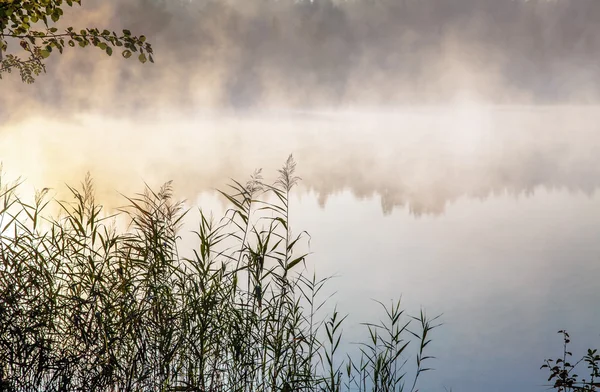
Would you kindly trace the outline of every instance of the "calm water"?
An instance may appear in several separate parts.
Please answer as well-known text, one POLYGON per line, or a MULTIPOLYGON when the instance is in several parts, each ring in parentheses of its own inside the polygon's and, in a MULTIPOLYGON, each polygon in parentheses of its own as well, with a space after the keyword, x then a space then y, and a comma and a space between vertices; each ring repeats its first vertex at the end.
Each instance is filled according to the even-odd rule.
POLYGON ((340 310, 351 314, 346 330, 348 341, 360 339, 362 329, 351 325, 379 316, 370 297, 385 301, 402 295, 406 307, 413 311, 423 305, 430 314, 443 313, 444 326, 435 332, 431 354, 436 355, 435 370, 423 379, 422 390, 487 391, 543 391, 546 374, 538 369, 544 358, 560 354, 561 340, 556 331, 565 327, 572 333, 575 355, 589 346, 600 346, 600 288, 600 196, 600 112, 595 108, 489 108, 464 104, 449 108, 421 108, 399 111, 256 113, 249 115, 203 115, 181 118, 173 115, 151 120, 102 118, 90 115, 67 121, 36 119, 0 126, 0 157, 9 176, 24 175, 28 188, 50 186, 61 196, 64 182, 76 184, 88 169, 95 178, 100 198, 111 208, 124 203, 117 192, 128 194, 141 190, 145 180, 152 186, 173 178, 179 196, 206 209, 223 210, 223 205, 212 190, 225 185, 228 178, 245 179, 258 167, 264 168, 267 179, 293 152, 303 181, 292 202, 294 228, 311 233, 312 261, 321 275, 337 274, 333 287, 340 310))

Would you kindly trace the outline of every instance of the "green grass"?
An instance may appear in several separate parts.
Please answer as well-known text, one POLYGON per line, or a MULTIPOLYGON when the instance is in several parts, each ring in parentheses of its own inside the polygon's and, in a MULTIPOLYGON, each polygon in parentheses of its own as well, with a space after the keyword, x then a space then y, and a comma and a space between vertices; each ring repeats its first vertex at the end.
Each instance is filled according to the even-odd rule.
POLYGON ((265 184, 258 171, 246 184, 233 181, 228 191, 221 193, 231 206, 221 219, 213 220, 201 211, 196 232, 197 246, 180 257, 178 233, 186 214, 182 204, 175 201, 170 182, 157 191, 147 190, 126 200, 128 206, 110 216, 94 200, 93 184, 89 176, 79 188, 69 188, 74 200, 68 203, 51 200, 45 191, 36 194, 32 203, 25 202, 19 195, 19 184, 0 183, 0 374, 0 391, 278 391, 414 391, 431 357, 427 355, 431 332, 437 325, 423 313, 415 317, 406 316, 399 301, 382 306, 383 322, 365 324, 366 340, 358 345, 360 355, 352 356, 341 352, 344 317, 337 310, 324 315, 324 289, 329 281, 309 272, 308 255, 297 249, 306 248, 307 233, 292 235, 288 199, 299 178, 294 176, 295 164, 290 156, 273 184, 265 184), (56 202, 62 212, 55 218, 45 211, 56 202), (114 223, 116 217, 129 223, 124 230, 114 223))

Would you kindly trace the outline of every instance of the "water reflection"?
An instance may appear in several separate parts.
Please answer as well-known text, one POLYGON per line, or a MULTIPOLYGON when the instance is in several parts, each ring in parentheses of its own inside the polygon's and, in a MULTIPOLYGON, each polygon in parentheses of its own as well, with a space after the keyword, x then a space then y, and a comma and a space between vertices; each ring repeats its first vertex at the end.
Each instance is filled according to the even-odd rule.
MULTIPOLYGON (((600 275, 598 234, 600 230, 600 198, 538 188, 533 196, 516 200, 508 194, 490 197, 483 203, 464 197, 459 199, 441 216, 423 216, 416 220, 405 207, 384 218, 379 210, 378 199, 358 201, 348 192, 332 196, 325 210, 318 208, 315 194, 302 200, 301 209, 292 217, 295 224, 311 233, 312 262, 322 275, 337 274, 341 278, 334 280, 339 308, 350 313, 350 325, 380 317, 369 299, 374 298, 386 301, 402 294, 405 306, 415 313, 422 305, 430 314, 443 313, 444 326, 433 334, 432 350, 437 359, 433 365, 436 370, 425 377, 421 391, 443 391, 445 387, 458 391, 544 391, 545 374, 539 370, 542 359, 560 352, 561 343, 556 331, 564 327, 572 331, 574 356, 599 343, 598 330, 600 315, 595 309, 600 297, 597 280, 600 275)), ((364 329, 347 329, 348 343, 363 338, 364 329)))
POLYGON ((382 211, 388 215, 397 207, 405 207, 415 216, 444 213, 446 206, 462 197, 485 199, 493 195, 529 196, 538 188, 559 189, 591 195, 600 184, 598 116, 595 108, 492 108, 472 105, 441 108, 421 108, 396 112, 354 112, 260 113, 244 116, 208 115, 182 120, 175 116, 159 120, 123 120, 84 116, 69 122, 55 122, 44 119, 34 119, 0 128, 0 155, 7 171, 24 175, 36 186, 60 188, 63 183, 77 183, 90 170, 106 203, 113 204, 120 200, 116 192, 129 193, 140 190, 143 180, 155 186, 172 178, 181 196, 193 200, 199 193, 224 185, 229 178, 244 179, 258 167, 273 172, 292 152, 298 162, 304 188, 317 193, 320 206, 325 206, 332 195, 348 190, 357 198, 380 197, 382 211))

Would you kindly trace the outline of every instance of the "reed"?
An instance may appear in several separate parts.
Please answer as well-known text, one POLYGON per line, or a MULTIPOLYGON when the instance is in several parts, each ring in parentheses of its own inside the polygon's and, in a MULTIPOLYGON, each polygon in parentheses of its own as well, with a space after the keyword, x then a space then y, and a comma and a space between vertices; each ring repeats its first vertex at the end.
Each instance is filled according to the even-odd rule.
POLYGON ((185 257, 180 255, 178 233, 186 213, 182 203, 174 201, 172 183, 126 198, 128 206, 109 216, 94 199, 93 183, 89 175, 79 188, 70 188, 72 202, 53 201, 45 191, 36 193, 33 202, 25 202, 18 193, 20 183, 0 183, 0 374, 0 391, 301 391, 414 391, 431 357, 426 354, 432 331, 437 325, 423 313, 411 318, 405 315, 398 301, 384 307, 384 322, 365 324, 368 340, 360 344, 360 356, 341 355, 344 317, 336 310, 330 315, 323 314, 324 304, 331 299, 323 293, 329 279, 318 279, 307 264, 307 254, 301 251, 309 237, 307 233, 292 234, 289 216, 289 196, 299 179, 295 175, 295 163, 290 156, 274 183, 267 184, 257 171, 246 184, 233 181, 228 191, 221 193, 231 206, 221 219, 212 219, 201 210, 196 232, 197 246, 185 257), (62 211, 56 218, 45 212, 49 204, 56 202, 62 211), (125 218, 129 226, 120 230, 114 217, 125 218))

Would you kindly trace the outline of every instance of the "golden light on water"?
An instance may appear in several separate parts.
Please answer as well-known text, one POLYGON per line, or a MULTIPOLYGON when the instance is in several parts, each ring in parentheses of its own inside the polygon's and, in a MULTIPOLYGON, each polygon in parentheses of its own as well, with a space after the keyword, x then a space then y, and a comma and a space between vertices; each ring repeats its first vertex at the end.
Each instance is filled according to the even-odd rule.
POLYGON ((264 168, 266 173, 276 170, 291 152, 298 162, 303 186, 316 192, 324 205, 328 196, 349 189, 359 198, 382 195, 386 211, 407 204, 425 212, 443 212, 445 203, 463 195, 484 195, 505 190, 519 194, 540 185, 590 191, 596 187, 592 158, 600 142, 594 127, 598 116, 595 108, 552 107, 547 109, 531 107, 494 107, 467 99, 442 107, 409 107, 386 111, 367 110, 198 114, 194 116, 167 115, 154 118, 112 118, 95 114, 81 114, 65 120, 32 117, 0 127, 0 156, 6 172, 13 176, 23 176, 31 187, 65 190, 64 184, 78 184, 89 171, 96 181, 100 199, 112 205, 121 203, 120 193, 129 194, 140 191, 146 182, 154 188, 171 179, 182 197, 194 201, 199 193, 224 186, 230 178, 245 179, 256 169, 264 168), (587 176, 574 175, 587 166, 587 176), (544 165, 556 166, 550 171, 543 170, 544 165))

